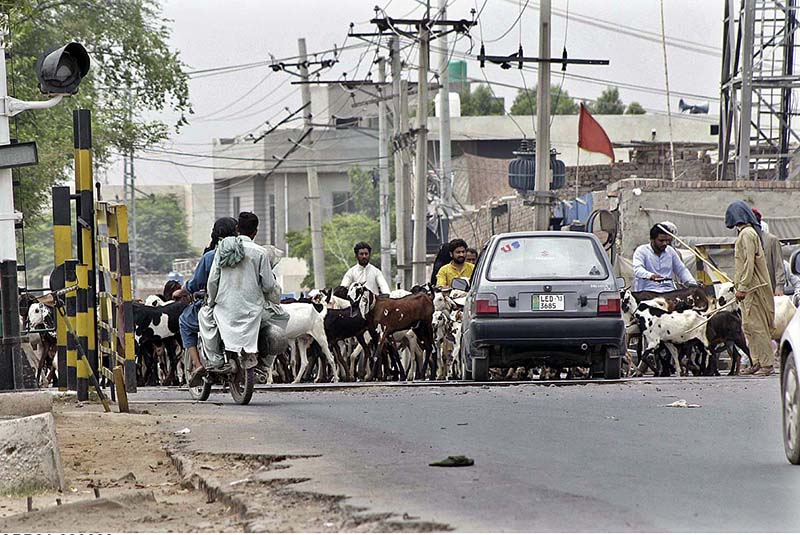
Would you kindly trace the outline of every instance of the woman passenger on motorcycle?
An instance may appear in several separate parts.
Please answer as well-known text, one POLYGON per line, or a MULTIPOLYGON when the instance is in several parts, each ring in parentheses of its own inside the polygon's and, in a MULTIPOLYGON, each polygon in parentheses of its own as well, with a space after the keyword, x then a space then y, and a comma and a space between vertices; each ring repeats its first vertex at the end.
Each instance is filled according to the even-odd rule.
POLYGON ((206 249, 195 270, 192 278, 186 283, 185 287, 173 293, 173 299, 180 299, 189 304, 184 310, 179 319, 180 332, 185 351, 189 353, 192 363, 193 370, 190 377, 189 386, 198 386, 202 381, 205 371, 200 359, 197 347, 199 330, 198 313, 203 303, 203 299, 196 299, 192 302, 195 293, 205 290, 218 242, 224 238, 238 235, 238 221, 231 217, 224 217, 217 220, 214 224, 209 245, 206 249))

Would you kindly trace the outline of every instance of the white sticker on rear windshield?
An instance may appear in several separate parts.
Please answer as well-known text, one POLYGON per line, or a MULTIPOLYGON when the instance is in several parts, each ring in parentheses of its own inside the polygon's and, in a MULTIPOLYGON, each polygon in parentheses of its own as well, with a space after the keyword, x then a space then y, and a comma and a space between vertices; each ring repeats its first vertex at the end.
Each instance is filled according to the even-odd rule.
POLYGON ((548 261, 555 260, 555 256, 550 252, 546 250, 539 252, 537 257, 535 257, 535 260, 548 261))

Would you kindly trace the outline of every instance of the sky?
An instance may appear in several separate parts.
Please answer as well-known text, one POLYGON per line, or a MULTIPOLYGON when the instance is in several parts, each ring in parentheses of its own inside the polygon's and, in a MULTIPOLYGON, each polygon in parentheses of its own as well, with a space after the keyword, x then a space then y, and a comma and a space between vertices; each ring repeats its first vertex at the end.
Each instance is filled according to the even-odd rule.
MULTIPOLYGON (((260 133, 289 114, 284 108, 297 109, 301 102, 299 86, 289 84, 295 78, 283 72, 274 72, 267 66, 271 56, 285 58, 297 55, 297 39, 305 36, 309 53, 364 43, 346 35, 352 21, 356 32, 370 32, 376 2, 391 17, 421 17, 425 2, 414 0, 162 0, 163 16, 172 22, 171 46, 178 51, 189 72, 260 62, 266 63, 244 69, 192 75, 189 88, 194 115, 189 117, 190 124, 149 153, 140 153, 136 163, 138 184, 181 184, 212 181, 211 143, 214 138, 260 133)), ((570 58, 610 59, 609 66, 569 66, 565 77, 558 66, 551 72, 551 83, 563 86, 572 97, 594 100, 607 85, 618 86, 624 104, 637 101, 652 113, 667 113, 659 0, 553 0, 551 42, 553 56, 560 56, 565 43, 570 58)), ((536 86, 535 65, 530 70, 504 69, 488 63, 482 71, 475 59, 483 40, 488 55, 515 54, 521 42, 526 56, 538 56, 539 1, 528 0, 448 0, 448 19, 471 19, 470 9, 480 11, 479 23, 470 33, 472 40, 464 37, 449 42, 453 59, 468 57, 468 77, 490 81, 496 95, 504 97, 509 109, 518 88, 536 86)), ((663 0, 672 113, 676 113, 679 97, 695 103, 709 101, 712 115, 718 110, 722 30, 723 0, 663 0)), ((343 49, 335 66, 324 74, 325 79, 337 79, 345 72, 349 79, 363 79, 368 73, 376 54, 376 46, 343 49)), ((115 162, 100 176, 111 184, 122 184, 122 165, 115 162)), ((413 66, 418 63, 417 49, 407 49, 403 54, 413 66)), ((434 42, 430 65, 438 66, 438 44, 434 42)), ((160 118, 173 125, 179 117, 163 113, 160 118)), ((439 0, 431 0, 435 9, 439 0)))

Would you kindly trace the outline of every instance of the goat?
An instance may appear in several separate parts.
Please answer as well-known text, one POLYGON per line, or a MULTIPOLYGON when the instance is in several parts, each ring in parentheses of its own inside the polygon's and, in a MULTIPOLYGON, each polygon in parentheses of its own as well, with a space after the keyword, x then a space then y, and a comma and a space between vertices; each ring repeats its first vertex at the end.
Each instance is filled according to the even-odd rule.
MULTIPOLYGON (((291 342, 306 336, 298 346, 298 355, 300 359, 300 368, 294 379, 293 383, 299 383, 303 378, 308 370, 309 362, 307 354, 307 350, 310 343, 309 338, 313 339, 319 346, 327 362, 333 371, 333 382, 338 382, 340 373, 346 377, 346 372, 343 366, 339 365, 330 351, 324 323, 324 316, 327 310, 319 304, 322 310, 318 311, 313 304, 300 302, 281 304, 289 316, 286 328, 286 336, 291 342)), ((317 382, 321 381, 322 366, 317 377, 317 382)))
POLYGON ((718 366, 718 352, 714 349, 723 343, 731 359, 731 367, 728 375, 737 375, 740 367, 740 357, 737 349, 745 353, 750 359, 750 352, 742 328, 741 312, 721 311, 711 317, 705 327, 710 354, 708 363, 703 370, 703 375, 719 375, 718 366))
MULTIPOLYGON (((357 303, 364 318, 369 316, 371 328, 381 327, 381 334, 373 355, 374 365, 373 375, 377 375, 387 337, 398 331, 412 329, 416 335, 425 353, 422 369, 423 378, 428 366, 433 348, 433 331, 431 323, 433 312, 433 299, 428 293, 423 291, 398 299, 393 299, 389 297, 375 296, 367 289, 361 285, 353 285, 348 292, 348 296, 352 302, 357 303)), ((405 380, 406 376, 398 355, 393 351, 389 351, 398 370, 401 379, 405 380)), ((432 365, 432 372, 435 377, 435 361, 432 365)))

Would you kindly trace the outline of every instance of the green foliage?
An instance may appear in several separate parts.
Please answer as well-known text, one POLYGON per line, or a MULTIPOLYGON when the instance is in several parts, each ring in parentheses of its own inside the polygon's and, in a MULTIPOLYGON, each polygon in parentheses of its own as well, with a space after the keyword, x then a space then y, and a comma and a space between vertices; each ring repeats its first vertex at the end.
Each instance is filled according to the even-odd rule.
POLYGON ((137 262, 140 270, 152 272, 165 272, 170 271, 173 259, 191 257, 195 254, 190 244, 186 227, 186 217, 174 194, 167 195, 155 195, 142 199, 138 199, 136 204, 137 216, 138 251, 137 262))
MULTIPOLYGON (((18 234, 17 247, 19 263, 25 263, 27 275, 27 286, 33 288, 39 288, 44 276, 48 276, 54 267, 53 232, 52 218, 50 214, 42 214, 33 216, 25 220, 24 239, 24 259, 23 255, 23 243, 20 232, 18 234)), ((73 252, 75 249, 76 238, 73 226, 73 252)), ((22 277, 20 278, 20 287, 23 283, 22 277)))
MULTIPOLYGON (((330 286, 338 285, 346 271, 356 263, 352 246, 361 241, 367 241, 373 248, 373 264, 379 265, 380 228, 379 217, 379 184, 372 179, 372 170, 354 167, 347 170, 350 179, 351 195, 354 212, 334 215, 332 219, 323 224, 323 247, 325 255, 326 283, 330 286)), ((310 272, 302 283, 309 288, 314 286, 313 260, 310 235, 310 228, 300 231, 291 231, 286 234, 286 240, 293 257, 305 258, 310 272)), ((392 177, 390 172, 390 227, 394 232, 394 191, 392 177)))
POLYGON ((480 84, 472 91, 463 91, 460 93, 461 107, 461 116, 475 116, 502 115, 505 113, 503 100, 494 97, 489 86, 480 84))
POLYGON ((625 112, 627 114, 645 114, 646 110, 637 102, 631 102, 628 106, 625 112))
POLYGON ((596 100, 591 107, 592 113, 600 115, 608 115, 623 114, 625 110, 625 107, 619 96, 619 92, 617 88, 613 87, 607 87, 596 100))
POLYGON ((93 143, 95 164, 101 166, 108 162, 113 152, 151 145, 166 138, 171 130, 167 124, 147 118, 160 111, 170 111, 182 114, 175 129, 186 123, 183 113, 190 113, 188 80, 177 52, 171 50, 168 45, 170 30, 157 0, 0 0, 0 7, 9 13, 9 26, 12 58, 8 64, 10 94, 22 100, 42 100, 33 67, 39 55, 50 48, 73 40, 83 43, 92 58, 89 74, 81 83, 78 94, 49 110, 29 111, 19 114, 12 124, 12 136, 24 141, 35 140, 38 144, 40 165, 20 170, 21 185, 17 188, 17 207, 28 217, 47 207, 51 185, 70 180, 73 157, 72 128, 72 110, 85 107, 92 111, 93 143))
MULTIPOLYGON (((366 241, 372 245, 374 255, 380 242, 380 231, 378 219, 362 213, 338 214, 323 224, 323 246, 325 257, 325 273, 326 285, 335 286, 339 284, 346 271, 355 264, 355 257, 353 251, 353 246, 360 241, 366 241)), ((305 258, 309 267, 309 273, 303 282, 303 286, 314 287, 314 279, 311 244, 310 229, 307 228, 301 231, 291 231, 287 233, 286 238, 292 256, 305 258)))
MULTIPOLYGON (((579 106, 566 90, 556 85, 551 85, 551 99, 550 110, 552 115, 570 115, 577 114, 579 110, 579 106)), ((533 88, 527 91, 519 89, 510 111, 511 115, 536 115, 537 103, 536 87, 533 88)))

